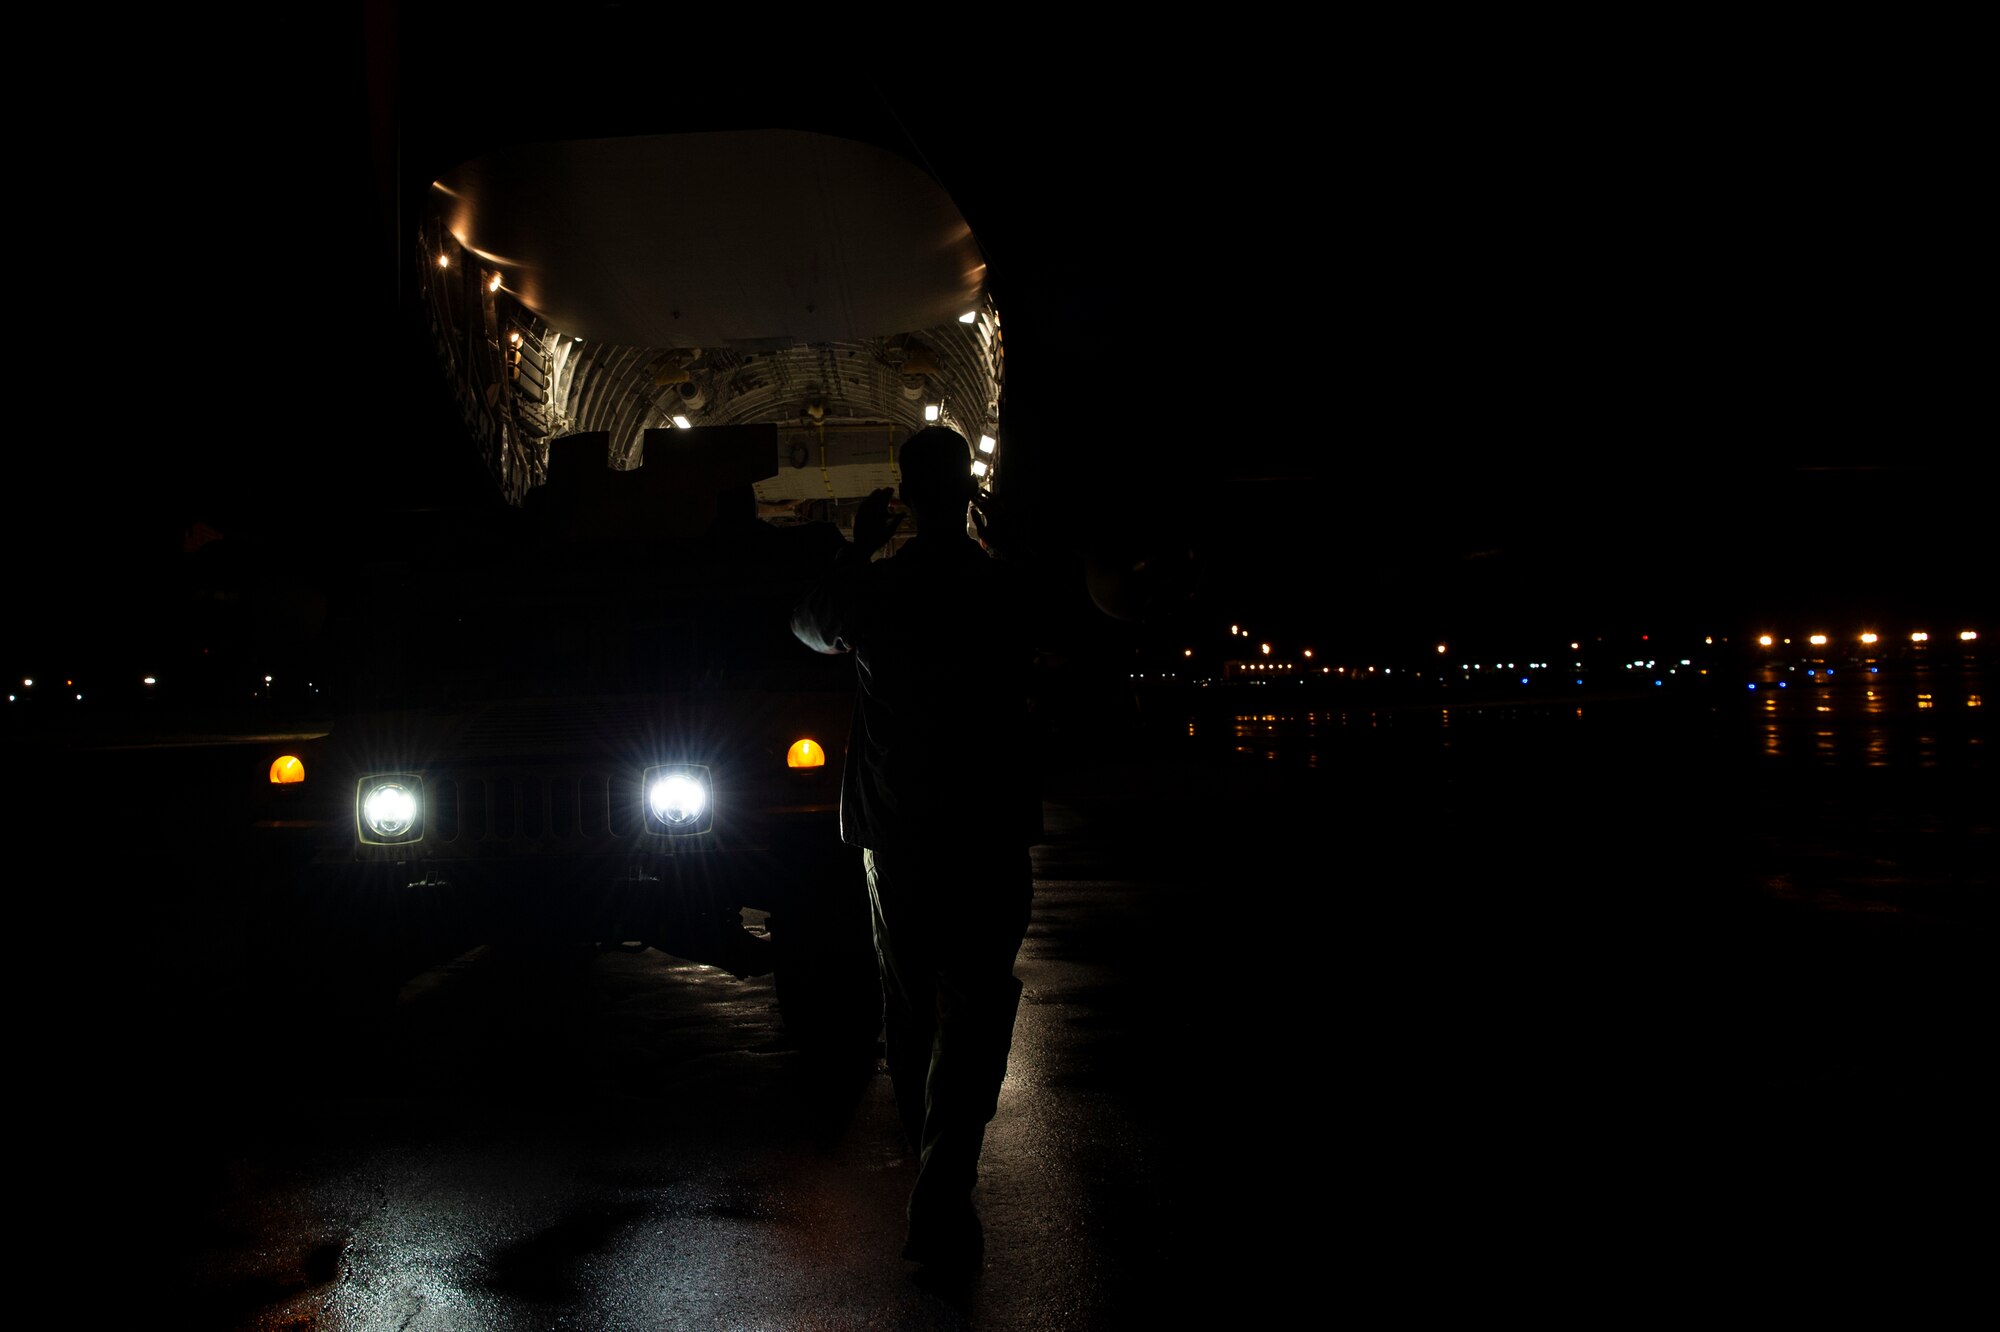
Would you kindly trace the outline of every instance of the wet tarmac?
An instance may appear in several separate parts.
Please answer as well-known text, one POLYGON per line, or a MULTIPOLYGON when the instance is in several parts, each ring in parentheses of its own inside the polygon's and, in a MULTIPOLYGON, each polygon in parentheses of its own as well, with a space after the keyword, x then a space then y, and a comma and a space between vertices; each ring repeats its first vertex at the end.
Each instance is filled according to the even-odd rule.
POLYGON ((1110 1328, 1272 1324, 1345 1315, 1610 1317, 1839 1312, 1923 1319, 1968 1293, 1984 1137, 1993 808, 1982 713, 1818 721, 1707 707, 1462 712, 1449 722, 1323 725, 1260 710, 1211 709, 1065 767, 1052 784, 1015 1056, 981 1175, 984 1269, 969 1289, 925 1289, 896 1254, 910 1168, 878 1064, 817 1060, 786 1041, 767 980, 742 981, 650 951, 519 958, 477 949, 413 980, 384 1025, 330 1030, 303 1024, 254 988, 233 893, 173 877, 200 859, 161 847, 127 858, 75 844, 56 869, 66 896, 33 908, 19 995, 33 1263, 79 1304, 77 1318, 229 1328, 1110 1328))

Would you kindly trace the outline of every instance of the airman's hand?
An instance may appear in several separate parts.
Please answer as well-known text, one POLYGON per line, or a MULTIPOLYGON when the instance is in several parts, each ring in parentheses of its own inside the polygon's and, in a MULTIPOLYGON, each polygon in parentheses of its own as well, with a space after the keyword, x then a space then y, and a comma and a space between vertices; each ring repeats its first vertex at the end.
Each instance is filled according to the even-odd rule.
POLYGON ((976 537, 987 549, 997 554, 1005 552, 1007 542, 1013 534, 1009 518, 995 496, 989 492, 979 492, 971 503, 971 516, 976 537))
POLYGON ((902 525, 906 514, 889 512, 889 504, 894 492, 893 488, 886 487, 873 490, 861 503, 855 514, 852 527, 854 547, 863 554, 870 555, 890 542, 902 525))

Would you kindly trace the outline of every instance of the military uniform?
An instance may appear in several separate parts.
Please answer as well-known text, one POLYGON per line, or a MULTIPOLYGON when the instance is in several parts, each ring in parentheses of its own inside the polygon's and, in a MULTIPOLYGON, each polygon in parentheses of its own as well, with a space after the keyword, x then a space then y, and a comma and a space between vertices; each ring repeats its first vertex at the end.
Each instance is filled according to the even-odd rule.
POLYGON ((921 1162, 909 1208, 913 1257, 921 1257, 926 1237, 977 1225, 970 1203, 984 1131, 996 1112, 1021 988, 1011 969, 1029 921, 1033 886, 1028 851, 1044 831, 1028 709, 1034 648, 1026 597, 1015 572, 961 532, 917 535, 887 559, 871 561, 853 547, 793 611, 793 634, 817 651, 853 653, 859 689, 843 769, 840 821, 842 839, 863 848, 884 997, 887 1058, 904 1129, 921 1162))

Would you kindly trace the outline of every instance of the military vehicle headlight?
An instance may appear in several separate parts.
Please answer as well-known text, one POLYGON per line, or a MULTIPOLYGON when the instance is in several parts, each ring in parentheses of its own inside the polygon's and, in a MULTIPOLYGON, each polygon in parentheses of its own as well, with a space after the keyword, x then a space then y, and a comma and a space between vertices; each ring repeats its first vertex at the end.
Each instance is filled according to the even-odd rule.
POLYGON ((423 778, 414 774, 382 774, 363 778, 358 785, 356 802, 358 831, 362 842, 372 844, 396 844, 417 842, 423 837, 423 778))
POLYGON ((708 769, 697 765, 665 765, 647 769, 643 776, 642 787, 647 829, 657 833, 685 834, 705 831, 712 823, 712 800, 708 769))

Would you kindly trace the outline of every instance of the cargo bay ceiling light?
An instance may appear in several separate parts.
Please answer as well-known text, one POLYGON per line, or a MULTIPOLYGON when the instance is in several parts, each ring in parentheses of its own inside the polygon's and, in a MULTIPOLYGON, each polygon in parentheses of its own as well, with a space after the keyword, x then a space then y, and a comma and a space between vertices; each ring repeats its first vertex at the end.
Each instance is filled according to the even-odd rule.
POLYGON ((924 408, 924 418, 926 422, 937 422, 940 417, 940 405, 935 403, 927 403, 924 408))

